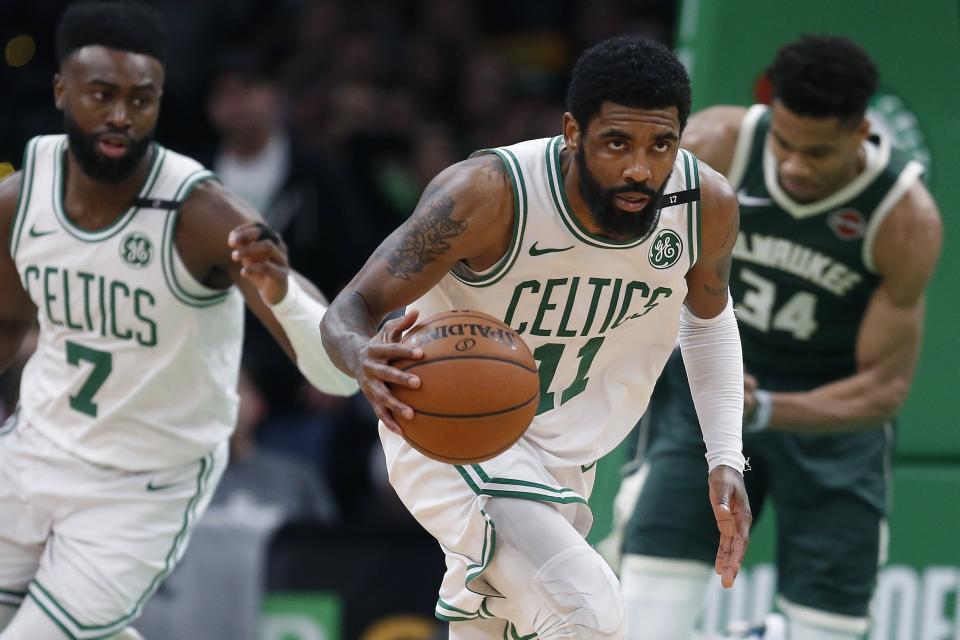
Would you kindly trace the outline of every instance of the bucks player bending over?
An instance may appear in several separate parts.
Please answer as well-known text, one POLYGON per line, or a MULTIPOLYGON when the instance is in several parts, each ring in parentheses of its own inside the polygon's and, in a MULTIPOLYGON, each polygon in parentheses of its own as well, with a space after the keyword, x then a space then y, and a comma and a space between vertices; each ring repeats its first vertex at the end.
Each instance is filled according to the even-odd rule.
POLYGON ((715 568, 729 587, 739 569, 750 521, 741 476, 742 363, 739 340, 727 291, 728 266, 737 228, 737 201, 725 180, 677 146, 690 105, 690 82, 677 58, 660 45, 642 39, 622 38, 603 42, 585 53, 574 68, 561 135, 490 150, 442 171, 427 188, 411 218, 393 233, 333 303, 322 325, 324 341, 338 365, 357 378, 379 416, 390 481, 413 514, 440 542, 448 564, 435 613, 449 622, 453 640, 539 635, 540 640, 622 638, 624 614, 619 584, 604 560, 583 540, 593 518, 587 505, 597 460, 618 445, 644 410, 654 383, 680 333, 703 423, 708 466, 690 472, 711 485, 711 496, 694 497, 717 515, 704 527, 722 530, 715 568), (388 391, 387 382, 418 388, 419 379, 390 366, 391 359, 423 356, 397 339, 421 315, 452 308, 481 310, 504 320, 525 339, 539 362, 541 398, 537 416, 518 444, 484 464, 457 467, 424 457, 401 438, 394 414, 413 412, 388 391), (405 317, 377 326, 388 312, 408 304, 405 317))
POLYGON ((283 245, 260 236, 271 236, 248 205, 224 190, 202 166, 153 142, 164 78, 162 26, 151 8, 128 3, 73 5, 63 16, 56 35, 60 68, 53 87, 57 107, 63 111, 66 135, 39 136, 28 143, 22 170, 0 183, 0 238, 9 239, 0 250, 0 363, 10 363, 26 330, 39 321, 39 345, 23 371, 20 407, 0 430, 0 640, 50 640, 135 637, 127 626, 183 553, 193 524, 205 508, 226 463, 227 441, 235 422, 244 300, 274 334, 310 381, 328 393, 349 394, 356 384, 333 367, 322 350, 316 326, 325 308, 312 288, 289 276, 283 245))
MULTIPOLYGON (((768 71, 775 97, 771 107, 714 107, 692 117, 682 143, 729 177, 738 192, 742 217, 730 280, 742 337, 746 370, 744 448, 753 469, 745 476, 751 503, 758 512, 768 497, 777 507, 778 608, 787 616, 790 640, 844 640, 860 637, 868 627, 867 613, 883 549, 893 421, 907 394, 919 350, 924 311, 924 292, 941 248, 941 227, 936 206, 920 180, 922 168, 894 148, 890 140, 873 133, 864 112, 878 80, 874 65, 862 49, 844 38, 807 36, 782 48, 768 71)), ((681 358, 673 356, 649 408, 653 428, 645 482, 626 532, 623 577, 631 640, 688 640, 704 597, 716 534, 706 527, 713 517, 702 505, 708 487, 702 480, 702 445, 681 358)))

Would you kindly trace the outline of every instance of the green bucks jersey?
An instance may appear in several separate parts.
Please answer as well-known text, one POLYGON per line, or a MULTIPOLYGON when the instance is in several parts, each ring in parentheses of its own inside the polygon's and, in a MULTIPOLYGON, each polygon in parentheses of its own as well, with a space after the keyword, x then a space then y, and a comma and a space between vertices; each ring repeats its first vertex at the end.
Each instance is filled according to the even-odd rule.
POLYGON ((174 242, 179 206, 197 184, 214 176, 194 161, 154 144, 150 152, 151 165, 138 199, 108 227, 90 231, 74 225, 64 207, 67 137, 45 136, 32 139, 27 148, 20 194, 9 247, 23 285, 36 306, 40 330, 37 347, 22 375, 20 417, 67 451, 94 463, 134 471, 172 467, 202 458, 228 437, 235 423, 238 404, 236 390, 243 325, 242 297, 237 290, 219 291, 206 288, 192 277, 178 254, 174 242))
POLYGON ((766 107, 758 104, 749 110, 742 124, 729 177, 737 192, 741 215, 740 232, 733 254, 731 289, 740 326, 747 369, 819 383, 847 376, 855 371, 855 345, 861 319, 879 280, 874 266, 873 243, 878 229, 889 211, 922 174, 923 167, 892 147, 887 138, 873 135, 864 144, 866 162, 863 171, 845 187, 825 199, 810 203, 797 203, 779 186, 776 163, 768 142, 770 113, 766 107))
MULTIPOLYGON (((685 276, 700 254, 699 177, 696 158, 685 150, 679 153, 661 199, 657 223, 647 236, 622 243, 592 234, 575 217, 568 202, 560 164, 562 137, 529 141, 490 151, 502 159, 514 187, 514 229, 511 243, 501 261, 483 272, 473 272, 461 264, 412 306, 420 310, 422 318, 447 309, 480 310, 503 320, 525 340, 539 364, 540 400, 537 414, 523 438, 532 441, 546 466, 593 463, 620 443, 643 413, 655 383, 677 339, 680 310, 687 292, 685 276)), ((468 336, 476 327, 460 325, 443 329, 468 336)))

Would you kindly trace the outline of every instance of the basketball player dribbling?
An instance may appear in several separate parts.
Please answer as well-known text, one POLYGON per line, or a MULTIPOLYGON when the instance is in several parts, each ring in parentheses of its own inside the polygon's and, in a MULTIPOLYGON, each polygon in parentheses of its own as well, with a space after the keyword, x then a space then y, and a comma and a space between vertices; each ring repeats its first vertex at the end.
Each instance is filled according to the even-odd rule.
POLYGON ((681 64, 666 48, 649 40, 629 37, 603 41, 578 60, 569 88, 562 135, 482 152, 441 172, 426 189, 413 215, 384 242, 330 307, 320 327, 332 360, 356 379, 377 413, 391 482, 412 514, 440 543, 448 564, 435 611, 455 640, 515 637, 598 639, 623 637, 624 614, 617 577, 584 539, 593 519, 587 504, 597 460, 615 447, 636 423, 679 334, 706 442, 711 501, 722 536, 715 566, 725 585, 732 586, 746 547, 751 516, 743 486, 741 442, 743 379, 739 337, 727 290, 731 253, 738 227, 737 201, 726 180, 677 146, 690 108, 690 82, 681 64), (453 308, 483 311, 505 321, 523 337, 538 360, 541 391, 537 415, 519 443, 483 464, 456 466, 426 458, 404 441, 393 415, 412 416, 412 410, 391 394, 386 384, 419 387, 418 377, 389 366, 392 359, 421 357, 423 353, 397 341, 422 316, 453 308), (377 326, 389 312, 407 305, 406 315, 377 326))
POLYGON ((59 69, 54 85, 55 102, 64 115, 66 135, 38 136, 28 143, 22 169, 0 183, 0 364, 9 364, 26 332, 39 321, 38 344, 23 373, 19 407, 0 429, 0 640, 78 640, 139 637, 128 626, 184 552, 191 529, 207 505, 226 463, 227 441, 235 423, 244 302, 265 323, 312 383, 328 393, 351 394, 357 385, 331 365, 319 342, 315 324, 326 308, 313 288, 289 274, 285 249, 252 208, 222 188, 200 164, 152 142, 164 80, 163 27, 152 8, 131 2, 73 4, 62 17, 57 34, 59 69))

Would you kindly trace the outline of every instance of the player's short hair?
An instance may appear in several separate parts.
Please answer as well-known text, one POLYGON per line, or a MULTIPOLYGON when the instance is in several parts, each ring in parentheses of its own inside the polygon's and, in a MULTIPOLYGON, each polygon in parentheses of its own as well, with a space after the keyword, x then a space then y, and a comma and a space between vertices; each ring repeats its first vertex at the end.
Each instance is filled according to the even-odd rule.
POLYGON ((802 116, 821 118, 836 117, 855 125, 860 122, 865 113, 869 100, 877 89, 878 72, 871 58, 859 45, 844 37, 805 35, 781 48, 766 73, 771 83, 774 97, 791 111, 802 116))
POLYGON ((159 14, 150 5, 132 0, 95 0, 78 2, 69 6, 61 17, 56 33, 56 49, 58 62, 61 66, 65 59, 78 49, 92 45, 100 45, 108 48, 148 55, 155 58, 163 64, 166 57, 166 32, 159 14))
POLYGON ((567 92, 567 109, 585 131, 591 119, 599 113, 603 102, 608 101, 628 107, 646 109, 678 108, 681 131, 685 125, 690 111, 691 99, 690 79, 682 64, 668 48, 652 39, 636 36, 619 36, 602 41, 584 52, 576 62, 567 92))

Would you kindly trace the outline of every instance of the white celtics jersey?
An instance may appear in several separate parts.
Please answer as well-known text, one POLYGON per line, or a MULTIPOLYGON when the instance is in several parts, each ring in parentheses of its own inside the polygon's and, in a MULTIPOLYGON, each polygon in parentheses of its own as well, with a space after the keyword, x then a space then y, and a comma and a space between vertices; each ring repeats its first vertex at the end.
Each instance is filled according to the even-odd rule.
POLYGON ((187 271, 173 243, 179 208, 172 202, 182 202, 197 184, 214 176, 197 162, 153 144, 151 165, 138 200, 108 227, 91 231, 75 226, 64 209, 66 136, 45 136, 32 139, 27 147, 20 197, 9 246, 24 287, 37 307, 40 330, 37 347, 24 370, 21 384, 20 419, 25 419, 62 448, 90 462, 133 471, 160 469, 202 458, 228 437, 235 423, 238 404, 236 389, 243 330, 243 299, 235 287, 223 292, 204 287, 187 271))
POLYGON ((541 393, 537 415, 524 437, 536 444, 546 465, 591 464, 618 445, 643 414, 655 383, 677 339, 680 310, 687 291, 685 275, 699 254, 699 180, 696 158, 681 149, 665 189, 657 225, 647 237, 628 242, 617 242, 589 233, 572 214, 564 189, 560 167, 561 137, 529 141, 491 151, 502 158, 513 182, 515 222, 512 242, 505 256, 492 268, 476 274, 461 265, 412 305, 425 317, 446 309, 480 310, 503 320, 524 338, 538 362, 541 393))

